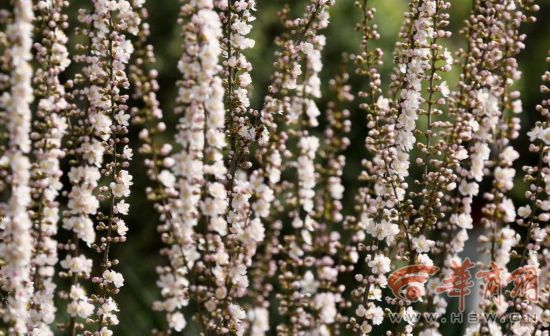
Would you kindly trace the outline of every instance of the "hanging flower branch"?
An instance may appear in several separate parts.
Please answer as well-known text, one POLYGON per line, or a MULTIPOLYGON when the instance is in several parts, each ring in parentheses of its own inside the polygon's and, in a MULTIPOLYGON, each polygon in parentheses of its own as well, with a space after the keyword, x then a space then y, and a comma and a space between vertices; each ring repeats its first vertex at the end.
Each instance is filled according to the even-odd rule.
POLYGON ((54 302, 54 293, 56 286, 54 281, 55 267, 58 261, 56 236, 59 219, 59 203, 57 198, 62 186, 60 179, 63 174, 60 161, 65 155, 62 146, 64 137, 68 129, 66 114, 68 106, 65 96, 65 90, 60 77, 70 63, 69 55, 66 45, 68 39, 64 32, 68 28, 67 15, 63 13, 67 4, 63 1, 48 2, 42 0, 35 6, 37 33, 42 35, 41 43, 35 43, 36 59, 41 66, 37 69, 34 77, 35 97, 38 101, 37 116, 32 134, 33 144, 33 154, 36 162, 33 166, 32 179, 32 192, 33 198, 32 211, 34 223, 35 242, 33 260, 33 270, 34 292, 31 302, 31 316, 29 329, 36 333, 47 335, 53 333, 51 325, 55 318, 56 308, 54 302))
POLYGON ((9 332, 13 334, 24 334, 29 331, 27 322, 30 314, 27 308, 30 302, 33 291, 32 268, 32 237, 31 233, 32 223, 28 210, 31 203, 31 163, 29 159, 29 155, 31 148, 31 104, 33 100, 32 80, 33 70, 31 65, 32 55, 33 13, 31 1, 12 1, 13 10, 11 20, 6 28, 7 46, 6 60, 10 70, 9 89, 2 97, 1 102, 2 108, 5 112, 5 121, 7 126, 8 140, 5 151, 0 158, 0 164, 10 176, 5 178, 9 184, 9 199, 1 204, 3 223, 3 228, 0 239, 0 253, 5 263, 1 269, 2 286, 8 297, 4 301, 6 305, 4 320, 10 324, 9 332))
MULTIPOLYGON (((177 163, 173 168, 179 195, 174 205, 174 229, 180 255, 187 270, 177 270, 191 278, 186 280, 192 284, 190 296, 201 306, 201 313, 197 318, 206 330, 215 330, 219 332, 239 329, 241 317, 240 307, 233 305, 223 309, 222 300, 227 294, 226 287, 227 274, 223 271, 229 261, 229 257, 222 237, 227 233, 222 228, 227 227, 228 193, 224 185, 227 170, 222 151, 226 145, 225 126, 224 90, 222 81, 219 75, 220 69, 219 60, 221 53, 220 41, 222 34, 221 21, 212 1, 194 2, 182 2, 181 13, 181 20, 186 48, 177 66, 183 77, 179 82, 178 108, 175 113, 182 114, 179 121, 177 141, 182 150, 174 156, 177 163)), ((178 331, 184 328, 186 323, 181 314, 172 315, 170 323, 172 328, 178 331)))
POLYGON ((124 70, 133 51, 132 43, 125 34, 138 34, 139 17, 129 2, 125 1, 114 2, 94 1, 91 14, 82 9, 78 18, 87 28, 81 31, 88 39, 88 44, 77 47, 85 53, 76 57, 75 61, 83 66, 82 70, 83 76, 78 76, 70 84, 75 87, 71 96, 74 102, 71 116, 74 120, 71 132, 74 148, 71 152, 74 158, 68 176, 72 186, 68 196, 68 210, 64 212, 63 227, 73 232, 73 237, 65 247, 68 252, 60 264, 66 271, 61 275, 72 279, 69 292, 60 294, 69 301, 67 309, 70 319, 65 327, 71 336, 84 331, 96 330, 105 335, 112 333, 111 326, 119 324, 116 315, 118 307, 112 296, 117 293, 124 282, 122 274, 111 269, 119 261, 110 257, 111 245, 125 241, 128 228, 120 215, 128 214, 128 203, 123 199, 129 196, 133 178, 127 171, 132 155, 126 136, 129 116, 126 112, 128 96, 122 92, 130 86, 124 70), (92 272, 92 260, 80 249, 80 239, 101 255, 96 276, 92 272), (100 287, 95 295, 87 295, 83 280, 89 280, 100 287), (79 317, 84 320, 79 324, 79 317))

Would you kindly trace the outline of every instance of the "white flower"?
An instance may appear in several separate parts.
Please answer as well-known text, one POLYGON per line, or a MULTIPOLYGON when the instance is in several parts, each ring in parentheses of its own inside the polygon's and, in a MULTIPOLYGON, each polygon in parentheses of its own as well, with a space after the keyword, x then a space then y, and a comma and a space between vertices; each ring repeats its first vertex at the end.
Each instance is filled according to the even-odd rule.
POLYGON ((434 245, 435 247, 435 242, 431 240, 425 239, 427 238, 423 235, 418 236, 420 237, 416 237, 412 238, 412 243, 417 252, 421 253, 425 253, 430 252, 430 250, 434 245))
POLYGON ((244 319, 245 317, 246 319, 246 314, 242 308, 242 307, 236 304, 231 303, 230 305, 229 303, 228 309, 230 316, 234 319, 239 321, 244 319))
POLYGON ((240 84, 242 87, 246 87, 250 85, 252 82, 252 81, 251 77, 249 73, 244 73, 239 76, 239 80, 240 84))
POLYGON ((468 151, 466 149, 462 148, 455 153, 455 158, 460 161, 464 160, 464 159, 468 158, 468 151))
POLYGON ((210 224, 213 230, 219 234, 219 235, 224 236, 227 234, 227 224, 226 220, 222 217, 213 217, 210 224))
POLYGON ((388 111, 390 107, 389 103, 389 99, 382 97, 384 96, 379 96, 377 100, 376 104, 379 109, 383 111, 388 111))
POLYGON ((500 157, 500 158, 509 164, 512 164, 515 160, 519 158, 519 154, 512 146, 508 146, 501 152, 500 157))
POLYGON ((124 283, 124 279, 121 273, 116 272, 111 270, 107 270, 103 272, 103 279, 108 283, 113 283, 113 285, 117 288, 118 288, 122 287, 124 283))
POLYGON ((248 311, 248 318, 251 322, 251 326, 250 329, 251 335, 264 335, 269 329, 269 313, 267 309, 258 307, 248 311))
POLYGON ((94 305, 90 303, 86 300, 82 300, 77 302, 73 302, 69 305, 72 306, 72 310, 70 306, 68 309, 69 313, 73 312, 72 316, 78 316, 82 318, 86 318, 93 314, 95 307, 94 305))
POLYGON ((413 325, 417 323, 415 322, 418 322, 419 313, 409 306, 402 314, 404 322, 405 320, 409 325, 413 325))
POLYGON ((94 139, 90 142, 86 142, 82 144, 81 149, 83 158, 88 161, 89 164, 94 165, 99 167, 103 161, 103 157, 105 149, 100 141, 94 139))
POLYGON ((307 101, 306 115, 308 116, 309 120, 309 124, 314 127, 318 126, 318 123, 317 118, 322 114, 317 106, 317 104, 311 99, 307 101))
POLYGON ((172 188, 174 187, 176 179, 174 175, 167 170, 163 170, 158 176, 158 179, 165 187, 172 188))
POLYGON ((307 293, 314 293, 317 289, 319 285, 319 284, 315 279, 315 277, 311 271, 306 271, 306 272, 303 279, 300 284, 303 291, 307 293))
POLYGON ((227 193, 224 185, 218 182, 216 182, 209 185, 209 192, 211 196, 217 199, 226 199, 227 195, 227 193))
POLYGON ((531 207, 528 205, 520 207, 519 206, 517 213, 519 216, 524 218, 528 217, 531 213, 531 207))
POLYGON ((314 160, 316 152, 319 146, 319 138, 312 136, 307 137, 302 137, 299 142, 300 151, 300 155, 298 158, 298 176, 300 189, 299 192, 300 202, 305 212, 310 213, 313 209, 313 199, 315 195, 314 190, 316 183, 314 160))
POLYGON ((472 196, 476 196, 479 192, 479 185, 475 182, 467 183, 466 180, 462 180, 462 181, 459 187, 459 191, 460 191, 462 195, 471 197, 472 196))
POLYGON ((512 324, 512 325, 510 330, 514 333, 513 334, 517 336, 530 335, 533 333, 534 325, 529 323, 526 323, 522 321, 517 321, 512 324))
POLYGON ((85 214, 95 214, 99 206, 99 202, 90 189, 85 189, 78 186, 74 186, 69 195, 69 199, 68 206, 74 213, 85 214))
POLYGON ((540 139, 544 141, 545 144, 550 145, 550 128, 546 128, 542 130, 540 137, 540 139))
POLYGON ((474 179, 479 182, 482 180, 483 174, 483 169, 487 160, 488 160, 490 154, 490 150, 489 146, 485 143, 476 143, 474 146, 474 151, 471 155, 471 166, 470 171, 474 179))
POLYGON ((320 311, 319 316, 321 321, 328 324, 334 323, 337 312, 335 295, 332 293, 321 293, 316 295, 314 300, 316 308, 320 311))
POLYGON ((106 327, 102 327, 104 328, 101 328, 99 335, 102 336, 112 336, 113 334, 113 332, 106 327))
POLYGON ((531 131, 526 134, 530 137, 529 138, 530 142, 533 142, 538 139, 542 139, 543 129, 538 126, 535 126, 531 131))
POLYGON ((124 126, 128 126, 129 124, 130 115, 125 113, 123 112, 125 111, 120 111, 114 116, 115 122, 116 120, 118 124, 124 126))
POLYGON ((125 236, 129 229, 126 224, 122 219, 118 219, 116 224, 117 226, 117 233, 121 236, 125 236))
POLYGON ((504 198, 501 203, 499 207, 500 210, 504 212, 504 216, 503 220, 507 223, 515 221, 516 217, 515 207, 513 202, 512 200, 508 198, 504 198))
POLYGON ((76 257, 72 257, 68 254, 65 259, 60 262, 61 267, 68 270, 73 273, 85 275, 90 275, 92 268, 92 260, 86 258, 82 255, 76 257))
POLYGON ((441 82, 440 86, 439 86, 441 94, 445 97, 448 97, 450 93, 450 91, 446 81, 442 81, 444 82, 441 82))
POLYGON ((254 218, 250 223, 246 230, 248 235, 251 239, 252 240, 256 242, 260 242, 264 240, 265 236, 265 229, 262 223, 259 218, 254 218))
POLYGON ((110 185, 112 193, 113 193, 114 197, 118 198, 127 197, 130 195, 130 190, 129 186, 123 183, 111 183, 110 185))
POLYGON ((368 262, 368 265, 371 269, 374 274, 384 274, 389 272, 391 268, 391 260, 387 257, 381 254, 377 254, 372 260, 368 262))
POLYGON ((78 236, 81 239, 89 246, 95 242, 96 235, 94 227, 93 222, 88 216, 84 215, 79 216, 67 217, 63 219, 63 228, 74 231, 78 236))
POLYGON ((118 306, 112 297, 109 297, 101 306, 100 311, 98 311, 98 315, 100 315, 118 311, 118 306))
POLYGON ((171 329, 175 330, 176 332, 180 332, 184 329, 186 325, 186 321, 182 313, 178 312, 172 314, 168 314, 168 323, 171 329))
POLYGON ((462 213, 458 215, 457 214, 453 214, 450 219, 451 223, 455 224, 464 229, 473 229, 473 224, 472 226, 473 221, 471 215, 464 213, 462 213))
POLYGON ((511 168, 506 168, 496 167, 494 173, 495 178, 496 182, 500 185, 503 191, 507 191, 512 189, 514 185, 513 180, 514 177, 516 172, 515 169, 511 168))
POLYGON ((426 254, 419 254, 418 253, 417 258, 418 263, 422 265, 433 266, 433 260, 426 254))
POLYGON ((111 127, 112 123, 111 119, 107 116, 101 113, 97 113, 91 116, 90 117, 90 121, 94 128, 97 135, 101 137, 101 139, 105 140, 109 139, 111 132, 111 127))
POLYGON ((126 160, 131 160, 133 157, 133 150, 127 145, 125 145, 123 149, 123 152, 122 157, 126 160))
POLYGON ((71 286, 71 288, 69 296, 73 301, 82 300, 86 299, 86 294, 84 290, 79 284, 71 286))
POLYGON ((120 200, 116 205, 116 212, 124 215, 128 215, 128 213, 130 205, 123 200, 120 200))
POLYGON ((373 303, 369 303, 369 309, 364 312, 364 316, 368 319, 372 320, 372 324, 375 325, 379 325, 383 322, 384 318, 384 313, 382 308, 374 305, 373 303))

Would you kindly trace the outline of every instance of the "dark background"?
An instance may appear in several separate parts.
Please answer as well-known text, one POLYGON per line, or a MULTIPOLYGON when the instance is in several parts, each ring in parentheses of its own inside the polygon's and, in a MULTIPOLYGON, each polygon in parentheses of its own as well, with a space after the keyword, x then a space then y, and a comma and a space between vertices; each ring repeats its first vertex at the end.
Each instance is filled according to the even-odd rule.
MULTIPOLYGON (((115 248, 114 254, 121 260, 120 269, 127 282, 118 296, 120 324, 115 335, 149 335, 151 329, 163 327, 163 316, 151 311, 151 304, 159 295, 156 285, 155 266, 166 261, 157 255, 161 244, 156 230, 157 216, 145 197, 144 189, 147 183, 142 163, 143 157, 135 154, 132 171, 135 182, 130 202, 131 210, 127 222, 130 229, 128 242, 115 248)), ((539 93, 540 77, 546 66, 544 59, 550 46, 550 0, 540 1, 541 9, 537 15, 539 22, 524 27, 524 31, 528 36, 525 49, 519 57, 519 61, 523 76, 517 86, 522 92, 524 112, 522 116, 522 135, 514 144, 523 157, 518 161, 518 167, 533 160, 528 153, 525 133, 538 117, 533 108, 541 98, 539 93)), ((171 135, 176 120, 172 112, 176 90, 175 83, 179 76, 176 66, 182 47, 176 22, 179 8, 178 1, 150 0, 145 4, 149 10, 152 30, 151 40, 157 52, 160 88, 159 97, 171 135)), ((256 108, 260 107, 272 69, 274 46, 273 39, 282 31, 276 12, 288 3, 299 14, 307 1, 300 0, 258 0, 257 20, 251 36, 256 42, 256 47, 247 53, 253 65, 254 90, 252 104, 256 108)), ((326 90, 328 80, 338 72, 342 52, 352 53, 358 50, 360 37, 353 29, 361 17, 352 0, 338 0, 331 12, 331 26, 326 30, 327 44, 324 54, 323 86, 326 90)), ((386 86, 392 63, 392 51, 406 5, 405 0, 373 0, 368 2, 378 10, 374 21, 378 24, 382 39, 376 44, 385 51, 385 66, 383 70, 383 77, 386 86)), ((366 130, 364 113, 352 108, 353 127, 350 136, 352 143, 347 152, 348 162, 344 177, 344 184, 347 188, 345 210, 348 214, 352 208, 355 182, 360 169, 360 160, 366 156, 363 146, 366 130)), ((452 52, 465 44, 464 38, 458 32, 471 6, 471 1, 452 1, 450 29, 454 36, 445 42, 452 52)), ((519 176, 513 197, 520 203, 525 188, 519 176)), ((71 13, 75 13, 78 7, 89 5, 87 0, 71 1, 71 13)), ((461 335, 461 327, 454 326, 445 331, 445 335, 461 335)), ((353 79, 354 91, 364 88, 366 83, 353 79)), ((457 68, 449 77, 450 84, 456 81, 457 73, 457 68)), ((190 325, 184 335, 198 335, 190 325)), ((319 102, 321 110, 326 103, 322 98, 319 102)), ((134 133, 134 145, 136 150, 138 143, 134 133)))

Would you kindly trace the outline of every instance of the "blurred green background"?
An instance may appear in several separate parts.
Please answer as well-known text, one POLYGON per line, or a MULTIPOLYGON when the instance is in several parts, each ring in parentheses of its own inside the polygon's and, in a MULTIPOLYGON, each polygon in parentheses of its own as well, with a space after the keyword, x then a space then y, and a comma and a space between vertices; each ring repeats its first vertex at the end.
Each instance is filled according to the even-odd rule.
MULTIPOLYGON (((131 201, 132 210, 127 221, 130 230, 128 242, 122 246, 116 246, 114 253, 121 261, 120 270, 125 276, 126 282, 117 300, 121 309, 119 314, 120 322, 115 335, 148 335, 151 329, 163 327, 163 316, 151 312, 151 304, 158 296, 155 266, 166 262, 157 254, 161 244, 156 230, 157 218, 152 206, 147 202, 144 191, 147 184, 141 156, 135 155, 133 165, 134 186, 131 201)), ((157 52, 160 88, 159 97, 170 131, 176 120, 172 112, 176 91, 175 82, 180 77, 175 65, 183 47, 176 23, 179 5, 178 1, 150 0, 146 2, 150 15, 149 21, 152 31, 151 41, 157 52)), ((523 123, 523 134, 514 144, 522 154, 527 154, 526 131, 538 116, 534 111, 534 107, 540 99, 539 88, 540 76, 545 68, 544 58, 550 46, 550 0, 540 1, 541 9, 537 15, 539 22, 524 27, 524 32, 528 35, 526 47, 518 59, 524 76, 518 86, 521 90, 524 104, 523 123)), ((258 0, 257 19, 251 36, 256 42, 256 47, 247 53, 254 67, 252 74, 254 81, 253 107, 259 108, 267 87, 272 69, 275 36, 282 31, 276 13, 285 4, 290 4, 299 14, 307 1, 301 0, 258 0)), ((361 16, 352 0, 338 0, 331 12, 331 26, 326 30, 327 46, 324 53, 323 88, 327 87, 327 81, 337 73, 342 53, 352 53, 358 50, 360 37, 354 28, 361 16)), ((383 78, 386 84, 391 67, 393 48, 406 5, 405 0, 370 0, 369 4, 377 9, 375 21, 383 38, 376 44, 385 51, 385 66, 383 70, 383 78)), ((363 145, 366 132, 364 113, 354 108, 352 112, 353 128, 350 136, 352 143, 347 153, 348 163, 344 177, 346 189, 346 211, 351 211, 357 176, 360 170, 360 161, 365 155, 363 145)), ((454 35, 447 43, 450 50, 455 50, 464 45, 464 38, 458 32, 470 9, 471 1, 467 0, 452 1, 450 29, 454 35)), ((72 0, 71 11, 75 14, 77 7, 90 5, 86 0, 72 0)), ((444 335, 461 335, 461 327, 453 326, 444 335)), ((365 87, 366 83, 353 79, 354 92, 365 87)), ((188 328, 184 335, 198 335, 192 328, 188 328)), ((523 157, 518 165, 531 161, 532 157, 523 157)), ((521 184, 515 195, 519 198, 523 194, 521 184)), ((326 103, 322 98, 318 103, 321 109, 326 103)))

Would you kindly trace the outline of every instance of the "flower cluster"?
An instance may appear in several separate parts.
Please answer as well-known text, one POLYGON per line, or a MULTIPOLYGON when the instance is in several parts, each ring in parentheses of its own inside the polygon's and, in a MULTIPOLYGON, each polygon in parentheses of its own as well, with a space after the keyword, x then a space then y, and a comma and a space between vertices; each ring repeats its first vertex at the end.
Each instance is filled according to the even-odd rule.
MULTIPOLYGON (((259 152, 258 160, 264 163, 260 171, 269 187, 275 194, 284 195, 283 200, 276 202, 272 208, 271 215, 288 211, 288 219, 272 228, 267 236, 278 236, 277 231, 286 225, 293 230, 293 234, 277 238, 284 246, 278 267, 281 271, 279 280, 285 289, 276 295, 280 301, 279 312, 291 322, 276 326, 279 333, 299 334, 315 328, 315 317, 304 308, 316 306, 313 296, 314 292, 307 287, 316 283, 313 273, 307 270, 309 266, 307 254, 312 251, 314 236, 317 225, 313 217, 316 180, 315 171, 315 158, 320 142, 317 136, 310 134, 309 130, 319 125, 318 120, 320 112, 314 99, 321 96, 319 73, 322 69, 321 52, 325 45, 325 37, 317 32, 326 28, 329 22, 328 10, 335 2, 321 0, 309 2, 302 17, 295 19, 288 18, 290 9, 286 8, 280 13, 286 32, 276 40, 279 49, 276 54, 275 70, 261 113, 261 119, 268 142, 259 152), (297 183, 285 180, 282 175, 286 172, 296 173, 297 183)), ((265 253, 271 254, 279 243, 272 239, 265 248, 265 253)), ((265 268, 259 274, 270 273, 270 268, 265 268)), ((258 305, 264 308, 269 304, 265 301, 258 305)))
POLYGON ((53 335, 50 325, 54 321, 56 309, 54 302, 54 291, 56 287, 54 282, 55 266, 58 262, 56 233, 59 219, 59 203, 57 198, 62 186, 60 179, 63 173, 60 166, 60 161, 65 155, 63 148, 63 138, 69 128, 65 116, 68 106, 60 76, 70 63, 69 55, 66 45, 68 39, 64 32, 67 27, 67 16, 62 13, 67 4, 62 1, 53 1, 50 6, 46 1, 40 1, 36 6, 36 24, 42 27, 42 40, 34 46, 37 52, 36 59, 42 66, 36 70, 34 78, 35 90, 35 97, 38 101, 37 116, 32 134, 34 153, 37 163, 32 167, 33 181, 33 218, 35 222, 35 242, 33 262, 34 293, 31 304, 31 326, 33 334, 44 335, 53 335))
POLYGON ((10 295, 7 299, 4 319, 10 322, 10 334, 25 334, 29 331, 28 327, 29 313, 28 309, 33 291, 32 270, 31 264, 33 247, 31 232, 32 222, 27 209, 32 202, 30 185, 31 175, 31 163, 29 159, 29 153, 31 149, 31 104, 34 98, 31 84, 33 73, 31 65, 32 55, 33 14, 31 1, 20 0, 14 2, 12 21, 6 29, 6 35, 9 39, 7 55, 10 69, 9 86, 9 92, 4 92, 0 101, 1 109, 6 111, 7 130, 9 135, 7 147, 0 158, 2 169, 10 172, 9 186, 10 198, 1 204, 4 227, 0 239, 0 254, 6 263, 1 269, 1 274, 3 289, 10 295))
POLYGON ((392 163, 392 170, 399 176, 407 176, 409 167, 409 152, 413 147, 416 139, 413 133, 415 129, 418 118, 418 112, 423 101, 422 94, 422 83, 429 78, 427 74, 433 57, 432 50, 434 50, 432 46, 433 40, 436 33, 434 23, 437 23, 437 6, 439 5, 437 1, 427 0, 428 1, 419 2, 415 12, 411 12, 412 20, 411 18, 412 33, 405 50, 402 50, 403 63, 397 65, 402 75, 403 82, 398 103, 398 116, 395 128, 396 136, 395 134, 396 148, 395 159, 392 163))
MULTIPOLYGON (((166 252, 178 256, 169 256, 171 260, 182 259, 178 264, 171 262, 174 273, 170 274, 161 273, 161 278, 184 285, 189 283, 189 274, 196 272, 206 279, 213 277, 214 283, 193 283, 195 292, 190 293, 209 314, 200 317, 202 323, 208 329, 225 328, 229 324, 217 325, 214 321, 220 301, 226 294, 226 274, 224 270, 229 258, 221 237, 227 233, 228 193, 223 183, 227 172, 222 151, 227 144, 224 132, 225 122, 224 93, 223 83, 218 75, 220 71, 219 60, 221 52, 220 40, 222 33, 221 21, 215 10, 213 1, 191 1, 182 3, 180 20, 184 22, 183 35, 186 48, 177 66, 183 77, 179 82, 178 105, 176 113, 183 115, 179 119, 177 141, 181 151, 174 155, 175 163, 162 179, 166 182, 167 187, 174 187, 178 195, 171 206, 170 221, 173 248, 166 252), (173 178, 167 178, 172 174, 173 178)), ((187 324, 178 309, 188 301, 178 300, 167 287, 164 301, 156 304, 157 308, 167 311, 169 328, 180 332, 187 324)), ((236 321, 232 326, 238 329, 240 321, 236 321)), ((165 281, 160 281, 158 285, 170 284, 165 281)), ((225 320, 225 315, 218 317, 225 320)))
MULTIPOLYGON (((498 264, 504 267, 509 260, 513 248, 519 258, 519 267, 528 266, 534 268, 540 276, 540 281, 542 289, 542 293, 538 302, 524 303, 519 297, 507 296, 507 304, 497 308, 501 311, 511 310, 521 314, 534 313, 541 316, 540 320, 528 321, 523 320, 511 322, 507 325, 517 335, 527 332, 535 333, 548 325, 548 308, 549 296, 545 292, 548 287, 548 276, 547 271, 549 266, 547 254, 548 250, 548 227, 546 223, 550 218, 548 211, 550 204, 548 198, 550 189, 548 183, 548 153, 550 149, 547 138, 545 134, 548 128, 549 107, 550 103, 546 97, 535 109, 541 114, 542 120, 537 122, 528 134, 530 142, 529 151, 538 154, 538 161, 536 166, 523 166, 524 179, 529 185, 529 189, 524 193, 527 204, 517 209, 517 217, 516 221, 519 226, 526 228, 526 232, 521 237, 514 231, 508 228, 502 230, 502 238, 495 240, 499 242, 495 258, 498 264), (508 236, 503 235, 508 231, 508 236)), ((547 96, 549 92, 548 87, 550 80, 550 72, 546 71, 542 77, 541 93, 547 96)), ((550 56, 545 59, 550 64, 550 56)))
POLYGON ((68 84, 73 90, 70 96, 72 103, 69 113, 71 120, 70 135, 73 141, 71 168, 67 175, 71 184, 66 211, 63 216, 63 227, 73 233, 71 240, 62 248, 68 251, 61 265, 66 271, 62 274, 72 280, 68 293, 62 292, 61 296, 70 301, 68 305, 70 320, 65 327, 71 333, 88 329, 87 323, 95 323, 103 336, 111 334, 110 326, 119 324, 115 313, 117 309, 111 295, 118 292, 123 283, 122 275, 109 269, 118 264, 118 259, 111 259, 109 253, 112 244, 124 242, 128 228, 121 216, 129 213, 129 206, 124 199, 129 196, 133 178, 127 170, 133 155, 127 136, 130 115, 126 113, 128 96, 122 92, 130 86, 124 70, 134 49, 126 34, 136 34, 141 19, 134 10, 135 5, 127 1, 94 1, 93 14, 82 10, 79 14, 79 21, 89 26, 81 32, 87 39, 87 43, 79 47, 85 53, 75 56, 75 63, 81 64, 83 76, 78 76, 68 84), (92 274, 92 260, 80 249, 80 239, 102 256, 96 275, 92 274), (99 286, 98 293, 88 297, 79 279, 90 280, 99 286), (78 318, 84 319, 85 324, 78 323, 78 318), (110 309, 103 307, 108 301, 110 309), (91 318, 95 312, 97 319, 91 318))

